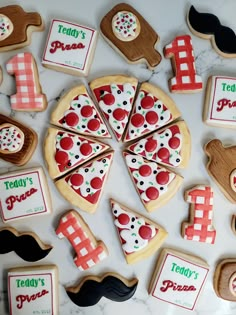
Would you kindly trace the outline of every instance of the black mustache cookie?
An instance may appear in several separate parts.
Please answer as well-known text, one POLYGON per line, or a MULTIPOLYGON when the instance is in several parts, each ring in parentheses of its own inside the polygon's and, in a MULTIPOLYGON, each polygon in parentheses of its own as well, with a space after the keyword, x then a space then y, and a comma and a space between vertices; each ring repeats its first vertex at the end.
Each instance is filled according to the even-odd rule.
POLYGON ((35 262, 40 260, 44 258, 48 255, 52 248, 51 246, 43 243, 35 233, 31 232, 20 233, 15 228, 10 227, 0 229, 0 254, 4 254, 9 253, 13 251, 21 258, 26 261, 31 262, 35 262))
POLYGON ((190 29, 193 34, 199 37, 206 39, 210 39, 212 43, 213 48, 215 49, 217 53, 224 57, 229 58, 236 58, 236 35, 232 29, 221 24, 220 20, 215 15, 208 13, 200 13, 191 5, 187 18, 187 22, 190 29))
POLYGON ((126 301, 131 298, 134 294, 137 288, 138 283, 138 279, 135 278, 131 280, 128 280, 121 276, 115 273, 106 273, 101 278, 94 276, 89 276, 84 278, 78 286, 66 288, 66 291, 71 300, 77 305, 81 307, 86 307, 94 305, 98 303, 103 296, 113 301, 120 302, 126 301))

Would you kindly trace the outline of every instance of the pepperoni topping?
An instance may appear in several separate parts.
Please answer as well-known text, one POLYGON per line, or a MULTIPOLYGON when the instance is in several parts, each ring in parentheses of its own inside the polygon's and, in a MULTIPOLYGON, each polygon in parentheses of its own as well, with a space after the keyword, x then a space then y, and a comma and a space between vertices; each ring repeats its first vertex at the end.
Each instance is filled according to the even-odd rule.
POLYGON ((88 125, 87 125, 89 130, 93 131, 97 131, 99 129, 100 125, 100 124, 99 120, 95 119, 91 119, 88 123, 88 125))
POLYGON ((173 149, 177 149, 179 147, 180 143, 180 139, 176 137, 172 137, 169 141, 170 142, 168 142, 170 147, 173 149))
POLYGON ((67 164, 68 160, 69 162, 69 157, 67 153, 63 151, 57 151, 55 155, 55 159, 57 163, 63 165, 67 164))
POLYGON ((131 119, 131 124, 132 122, 133 126, 137 127, 141 127, 144 123, 145 119, 144 118, 141 114, 137 113, 133 115, 131 119))
POLYGON ((127 225, 129 223, 130 219, 128 215, 126 214, 120 214, 118 217, 118 219, 119 223, 123 225, 127 225))
POLYGON ((92 116, 93 112, 93 108, 91 106, 87 105, 85 106, 83 106, 81 110, 81 115, 84 117, 88 117, 92 116))
POLYGON ((90 183, 91 187, 95 189, 101 189, 102 185, 102 180, 98 177, 96 177, 92 179, 90 183))
POLYGON ((80 174, 74 174, 70 177, 70 181, 73 186, 81 186, 81 184, 82 184, 84 180, 82 175, 80 174))
POLYGON ((168 149, 163 147, 163 148, 160 149, 157 154, 160 159, 163 160, 167 160, 169 158, 170 154, 169 150, 168 149))
POLYGON ((88 143, 83 143, 80 147, 80 152, 85 156, 87 156, 91 154, 92 152, 92 146, 88 143))
POLYGON ((148 165, 143 165, 139 168, 139 172, 141 176, 146 177, 151 175, 152 171, 151 167, 148 165))
POLYGON ((158 116, 156 112, 153 111, 149 111, 146 115, 145 117, 147 122, 151 125, 152 125, 156 124, 158 120, 158 116))
POLYGON ((115 103, 115 99, 114 95, 113 95, 109 93, 109 94, 104 95, 102 99, 103 99, 104 103, 107 105, 111 105, 115 103))
POLYGON ((151 108, 154 106, 154 99, 150 96, 144 96, 146 97, 142 98, 141 103, 142 108, 146 109, 150 109, 151 108))
POLYGON ((120 121, 124 120, 125 116, 126 118, 126 114, 125 110, 121 109, 122 108, 118 108, 116 109, 115 109, 113 113, 113 117, 118 121, 120 121))
POLYGON ((147 187, 146 193, 147 197, 151 200, 156 200, 158 198, 159 194, 159 192, 157 188, 153 187, 149 187, 148 189, 147 187))
POLYGON ((141 226, 139 229, 139 235, 143 238, 141 239, 150 240, 152 237, 152 229, 148 226, 141 226))
POLYGON ((155 150, 157 146, 157 141, 154 139, 150 139, 146 142, 145 146, 145 150, 148 152, 152 152, 155 151, 155 150))
POLYGON ((79 121, 79 117, 76 113, 72 112, 68 113, 65 117, 65 120, 67 124, 67 125, 72 127, 77 125, 79 121))
POLYGON ((66 150, 70 150, 73 146, 73 140, 69 137, 65 137, 60 140, 60 145, 62 149, 66 150))
POLYGON ((162 185, 166 185, 169 181, 169 173, 164 171, 159 172, 156 176, 156 180, 158 184, 162 185))

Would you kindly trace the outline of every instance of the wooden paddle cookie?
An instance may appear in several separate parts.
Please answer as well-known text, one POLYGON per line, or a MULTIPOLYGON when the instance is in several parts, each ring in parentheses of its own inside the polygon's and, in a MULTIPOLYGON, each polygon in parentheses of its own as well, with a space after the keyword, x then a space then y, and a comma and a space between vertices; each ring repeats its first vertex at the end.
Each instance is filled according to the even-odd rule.
POLYGON ((236 203, 236 146, 224 147, 220 140, 215 139, 207 143, 205 147, 205 151, 209 158, 208 164, 207 165, 207 169, 209 173, 216 182, 224 194, 232 203, 236 203))
POLYGON ((154 68, 161 62, 161 56, 155 48, 155 46, 159 40, 159 37, 153 29, 141 15, 131 6, 124 3, 122 3, 117 5, 105 15, 100 24, 101 31, 104 37, 113 48, 122 54, 129 63, 140 63, 144 61, 150 69, 154 68))

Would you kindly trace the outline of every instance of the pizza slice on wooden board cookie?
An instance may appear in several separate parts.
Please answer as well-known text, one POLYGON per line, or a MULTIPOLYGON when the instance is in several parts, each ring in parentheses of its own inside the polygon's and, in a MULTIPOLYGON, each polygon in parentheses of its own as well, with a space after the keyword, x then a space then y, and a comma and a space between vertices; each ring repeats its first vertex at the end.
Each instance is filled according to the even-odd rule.
POLYGON ((131 264, 148 257, 158 250, 168 235, 167 231, 158 224, 139 214, 111 199, 110 199, 112 211, 114 218, 114 223, 117 229, 124 255, 128 264, 131 264))
POLYGON ((93 136, 94 137, 111 138, 106 126, 100 114, 92 100, 89 95, 84 85, 80 85, 73 88, 66 93, 61 99, 52 113, 51 118, 51 123, 69 130, 85 135, 93 136))
POLYGON ((129 116, 132 109, 135 94, 137 89, 138 81, 136 78, 123 75, 113 75, 99 78, 94 80, 90 83, 90 87, 97 101, 99 106, 108 122, 112 130, 118 141, 120 141, 123 135, 125 129, 128 122, 129 116))
POLYGON ((111 147, 101 142, 88 138, 84 136, 65 131, 58 129, 49 127, 47 135, 45 139, 44 150, 44 154, 47 164, 50 177, 54 179, 68 172, 76 167, 102 153, 111 147))
POLYGON ((155 132, 148 136, 137 141, 131 145, 126 149, 145 158, 152 161, 171 167, 179 168, 183 168, 187 167, 189 160, 191 152, 191 139, 188 127, 184 121, 178 121, 160 130, 155 132))
POLYGON ((63 197, 73 205, 85 211, 93 214, 96 210, 100 200, 112 162, 113 156, 113 152, 108 152, 86 163, 80 167, 55 182, 56 186, 63 197))
POLYGON ((130 141, 145 135, 162 127, 168 124, 176 119, 181 116, 181 115, 175 104, 173 100, 159 88, 149 83, 142 83, 138 94, 131 114, 130 119, 124 138, 124 142, 130 141))
POLYGON ((151 212, 162 206, 168 202, 176 193, 182 184, 183 178, 179 175, 161 166, 154 162, 147 161, 143 157, 125 152, 123 154, 132 180, 143 204, 147 211, 151 212))
POLYGON ((233 203, 236 203, 236 146, 223 146, 222 142, 218 139, 214 139, 207 143, 204 149, 209 159, 207 165, 207 170, 210 175, 218 185, 221 190, 224 194, 227 199, 233 203))

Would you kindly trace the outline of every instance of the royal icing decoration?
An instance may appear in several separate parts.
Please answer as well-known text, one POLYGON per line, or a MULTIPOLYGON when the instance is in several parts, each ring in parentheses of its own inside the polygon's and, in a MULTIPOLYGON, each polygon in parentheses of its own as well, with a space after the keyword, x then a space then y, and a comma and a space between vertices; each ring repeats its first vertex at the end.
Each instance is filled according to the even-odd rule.
POLYGON ((137 141, 137 142, 128 147, 128 151, 129 150, 150 160, 166 165, 173 167, 177 167, 181 164, 182 160, 181 154, 183 142, 183 138, 177 123, 167 128, 160 132, 155 132, 150 136, 137 141))
POLYGON ((191 37, 188 35, 184 35, 176 37, 170 44, 165 46, 164 54, 166 58, 174 58, 174 67, 176 76, 170 79, 170 88, 171 92, 192 92, 201 90, 203 86, 202 80, 200 76, 196 74, 194 53, 192 43, 191 37))
POLYGON ((150 284, 150 289, 149 291, 151 295, 159 300, 190 310, 194 309, 207 277, 209 270, 208 265, 203 261, 197 257, 183 254, 180 252, 164 249, 158 259, 157 266, 150 284))
POLYGON ((38 72, 36 63, 33 57, 30 53, 19 53, 9 60, 6 65, 7 72, 12 75, 15 75, 17 93, 15 95, 11 95, 10 100, 12 109, 16 110, 29 111, 40 111, 45 110, 47 103, 46 96, 43 94, 41 94, 41 88, 38 82, 38 72))
POLYGON ((10 269, 8 273, 8 293, 9 307, 10 315, 24 315, 43 314, 58 315, 58 271, 56 266, 52 265, 44 265, 39 267, 27 267, 10 269))
POLYGON ((148 133, 157 129, 164 125, 165 125, 172 121, 172 115, 170 111, 162 101, 150 93, 148 93, 144 90, 140 90, 134 105, 134 110, 131 115, 129 124, 125 139, 127 141, 133 140, 148 133))
POLYGON ((0 125, 0 152, 5 153, 15 153, 21 150, 22 147, 24 143, 24 133, 17 127, 13 125, 9 124, 2 124, 4 125, 0 125))
POLYGON ((2 14, 0 14, 0 41, 2 41, 11 35, 11 34, 13 30, 13 25, 10 19, 6 16, 2 14))
POLYGON ((236 128, 236 77, 218 76, 211 76, 208 81, 208 89, 209 89, 207 94, 205 103, 204 120, 207 124, 221 127, 225 127, 236 128))
POLYGON ((69 129, 76 132, 93 136, 102 137, 106 137, 110 135, 105 124, 91 99, 88 95, 77 95, 71 102, 68 110, 64 112, 64 117, 57 122, 62 125, 64 128, 69 129))
POLYGON ((43 57, 42 64, 46 67, 52 68, 56 70, 65 72, 67 71, 75 75, 87 75, 89 71, 94 52, 96 46, 97 36, 97 31, 91 28, 77 24, 55 19, 52 19, 51 25, 45 49, 43 57))
POLYGON ((136 88, 129 83, 126 83, 122 85, 112 84, 108 86, 99 87, 93 91, 99 103, 99 106, 103 112, 111 127, 114 132, 116 137, 118 141, 121 140, 123 134, 127 124, 130 112, 131 111, 136 88))
POLYGON ((108 253, 106 247, 103 242, 97 242, 86 224, 78 213, 74 211, 68 211, 61 219, 56 231, 57 236, 62 239, 62 238, 66 237, 69 241, 73 247, 76 253, 76 257, 74 259, 75 264, 80 271, 86 270, 95 265, 107 257, 108 253))
POLYGON ((236 295, 236 273, 234 273, 231 277, 229 283, 229 288, 231 292, 235 297, 236 295))
POLYGON ((51 212, 51 203, 48 191, 47 184, 44 173, 41 167, 8 173, 0 175, 0 189, 1 193, 0 200, 0 211, 2 219, 4 223, 18 219, 30 217, 35 215, 39 215, 48 214, 51 212))
POLYGON ((190 224, 185 222, 183 224, 183 229, 182 234, 185 239, 190 240, 212 244, 214 244, 216 235, 216 231, 213 226, 213 191, 210 186, 197 186, 185 192, 185 200, 192 204, 190 209, 191 213, 191 220, 190 224))
POLYGON ((137 37, 139 33, 137 21, 137 17, 131 12, 129 12, 121 11, 114 15, 113 19, 112 20, 112 25, 113 31, 116 36, 122 40, 122 39, 126 41, 128 40, 132 40, 137 37))
POLYGON ((230 178, 231 187, 236 193, 236 169, 231 173, 230 178))

